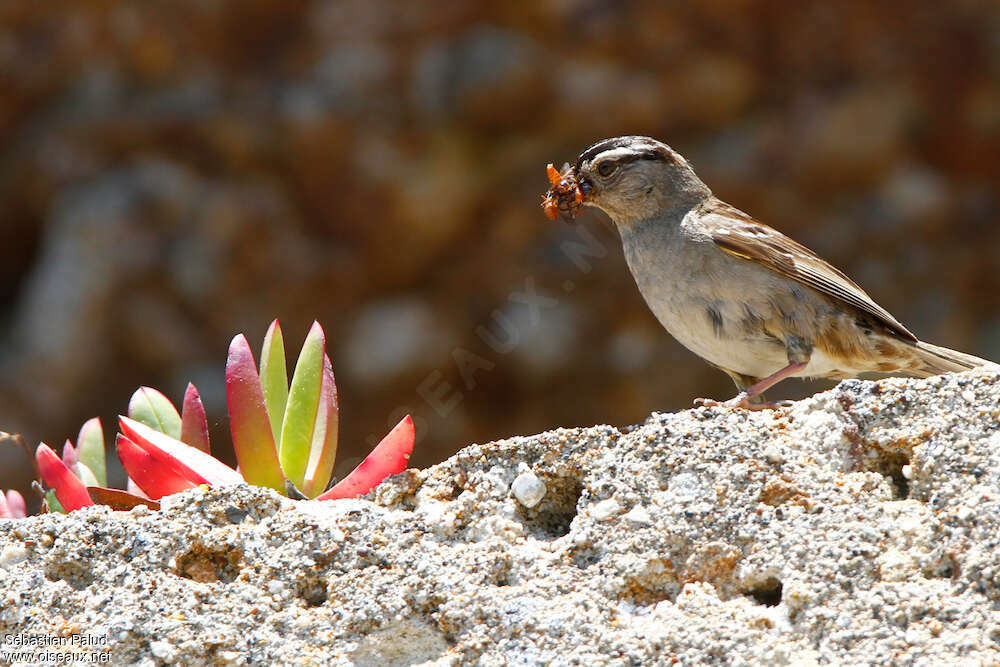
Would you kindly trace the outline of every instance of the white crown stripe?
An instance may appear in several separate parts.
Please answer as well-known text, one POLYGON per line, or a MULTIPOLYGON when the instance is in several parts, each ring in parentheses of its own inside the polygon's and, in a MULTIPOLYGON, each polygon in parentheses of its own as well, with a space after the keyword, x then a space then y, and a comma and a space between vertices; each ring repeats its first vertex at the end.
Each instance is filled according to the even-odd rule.
POLYGON ((648 153, 650 147, 647 145, 634 145, 636 146, 620 147, 603 151, 595 156, 591 161, 592 162, 602 159, 614 159, 648 153))

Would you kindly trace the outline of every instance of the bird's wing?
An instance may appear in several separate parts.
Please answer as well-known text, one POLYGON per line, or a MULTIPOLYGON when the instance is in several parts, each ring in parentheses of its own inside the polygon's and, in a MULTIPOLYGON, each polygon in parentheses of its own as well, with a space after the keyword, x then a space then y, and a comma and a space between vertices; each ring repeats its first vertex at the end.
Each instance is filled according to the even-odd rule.
POLYGON ((879 323, 900 337, 915 342, 917 338, 848 277, 805 247, 773 229, 755 220, 745 213, 719 200, 712 200, 701 212, 701 221, 717 246, 731 255, 758 264, 871 315, 879 323))

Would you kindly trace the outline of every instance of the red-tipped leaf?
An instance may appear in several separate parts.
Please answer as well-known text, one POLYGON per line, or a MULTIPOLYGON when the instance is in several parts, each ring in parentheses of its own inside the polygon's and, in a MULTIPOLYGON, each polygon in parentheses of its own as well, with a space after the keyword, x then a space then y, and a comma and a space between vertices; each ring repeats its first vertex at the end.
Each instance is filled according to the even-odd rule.
POLYGON ((325 335, 319 322, 314 322, 300 350, 291 382, 282 427, 278 453, 283 474, 298 488, 303 489, 322 390, 325 349, 325 335))
POLYGON ((27 509, 25 500, 21 493, 15 490, 7 490, 6 497, 7 506, 12 518, 25 518, 27 509))
POLYGON ((316 500, 330 500, 355 497, 365 494, 390 475, 402 472, 406 467, 414 446, 415 436, 414 424, 411 416, 407 415, 391 430, 364 460, 346 477, 334 487, 317 497, 316 500))
POLYGON ((331 362, 324 353, 323 358, 324 364, 320 399, 317 411, 308 461, 302 491, 307 497, 314 497, 324 490, 331 478, 337 451, 339 423, 339 411, 337 391, 331 362))
POLYGON ((119 459, 132 481, 151 499, 158 499, 164 496, 180 492, 199 485, 182 476, 174 469, 157 461, 151 454, 124 435, 119 434, 116 439, 116 446, 119 459))
POLYGON ((7 500, 5 495, 0 491, 0 519, 11 519, 15 518, 9 508, 7 500))
POLYGON ((189 383, 186 389, 182 406, 180 440, 210 455, 209 431, 206 412, 198 391, 193 383, 189 383))
POLYGON ((51 448, 41 442, 36 451, 36 461, 40 475, 47 485, 52 488, 61 506, 68 512, 94 504, 81 480, 75 476, 51 448))
POLYGON ((132 419, 138 421, 175 439, 180 437, 181 431, 181 417, 172 402, 163 394, 157 390, 150 387, 140 387, 132 396, 129 403, 128 416, 132 419))
POLYGON ((92 418, 82 425, 77 441, 76 448, 78 461, 88 467, 102 486, 107 484, 104 436, 101 422, 99 418, 92 418))
POLYGON ((15 519, 22 519, 28 515, 28 505, 24 501, 24 497, 18 492, 12 489, 7 492, 7 509, 10 513, 11 517, 15 519))
POLYGON ((67 439, 64 444, 62 458, 63 463, 70 468, 79 460, 77 453, 71 441, 67 439))
POLYGON ((99 486, 99 483, 96 477, 86 464, 79 461, 78 462, 69 467, 71 471, 86 486, 99 486))
POLYGON ((280 442, 282 428, 289 391, 282 330, 279 322, 276 318, 269 327, 263 342, 260 359, 260 382, 275 443, 280 442))
POLYGON ((284 476, 281 469, 259 377, 251 349, 245 337, 241 334, 234 338, 230 346, 226 369, 226 381, 227 401, 233 444, 243 478, 250 484, 268 487, 284 494, 284 476))
MULTIPOLYGON (((174 470, 184 478, 196 484, 229 485, 244 482, 243 478, 236 471, 204 452, 134 420, 121 416, 119 420, 121 432, 130 440, 150 454, 157 463, 174 470)), ((150 492, 130 473, 144 491, 150 492)))

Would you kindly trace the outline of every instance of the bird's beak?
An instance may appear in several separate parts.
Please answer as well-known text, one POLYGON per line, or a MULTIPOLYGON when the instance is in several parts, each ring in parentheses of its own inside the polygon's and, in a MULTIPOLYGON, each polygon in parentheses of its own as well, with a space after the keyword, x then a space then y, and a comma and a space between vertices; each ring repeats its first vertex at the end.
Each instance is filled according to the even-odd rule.
POLYGON ((550 162, 546 168, 547 174, 551 187, 543 197, 542 208, 547 218, 554 220, 560 216, 565 222, 572 222, 591 190, 591 186, 586 180, 578 178, 575 168, 566 163, 561 173, 550 162))

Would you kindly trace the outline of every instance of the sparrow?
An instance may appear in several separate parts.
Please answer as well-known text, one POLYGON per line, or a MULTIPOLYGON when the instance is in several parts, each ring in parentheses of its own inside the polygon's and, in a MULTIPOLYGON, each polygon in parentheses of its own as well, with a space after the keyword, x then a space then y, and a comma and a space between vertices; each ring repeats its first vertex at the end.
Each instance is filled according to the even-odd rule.
POLYGON ((625 136, 601 140, 582 152, 574 165, 566 165, 562 172, 548 165, 551 186, 542 203, 547 217, 572 220, 584 205, 605 211, 619 231, 627 264, 645 301, 664 328, 686 348, 732 377, 740 393, 726 402, 698 398, 696 404, 756 409, 776 407, 763 400, 763 392, 788 377, 843 379, 873 374, 923 377, 981 367, 1000 367, 990 361, 921 341, 852 280, 804 246, 716 197, 683 157, 667 145, 649 137, 625 136))

